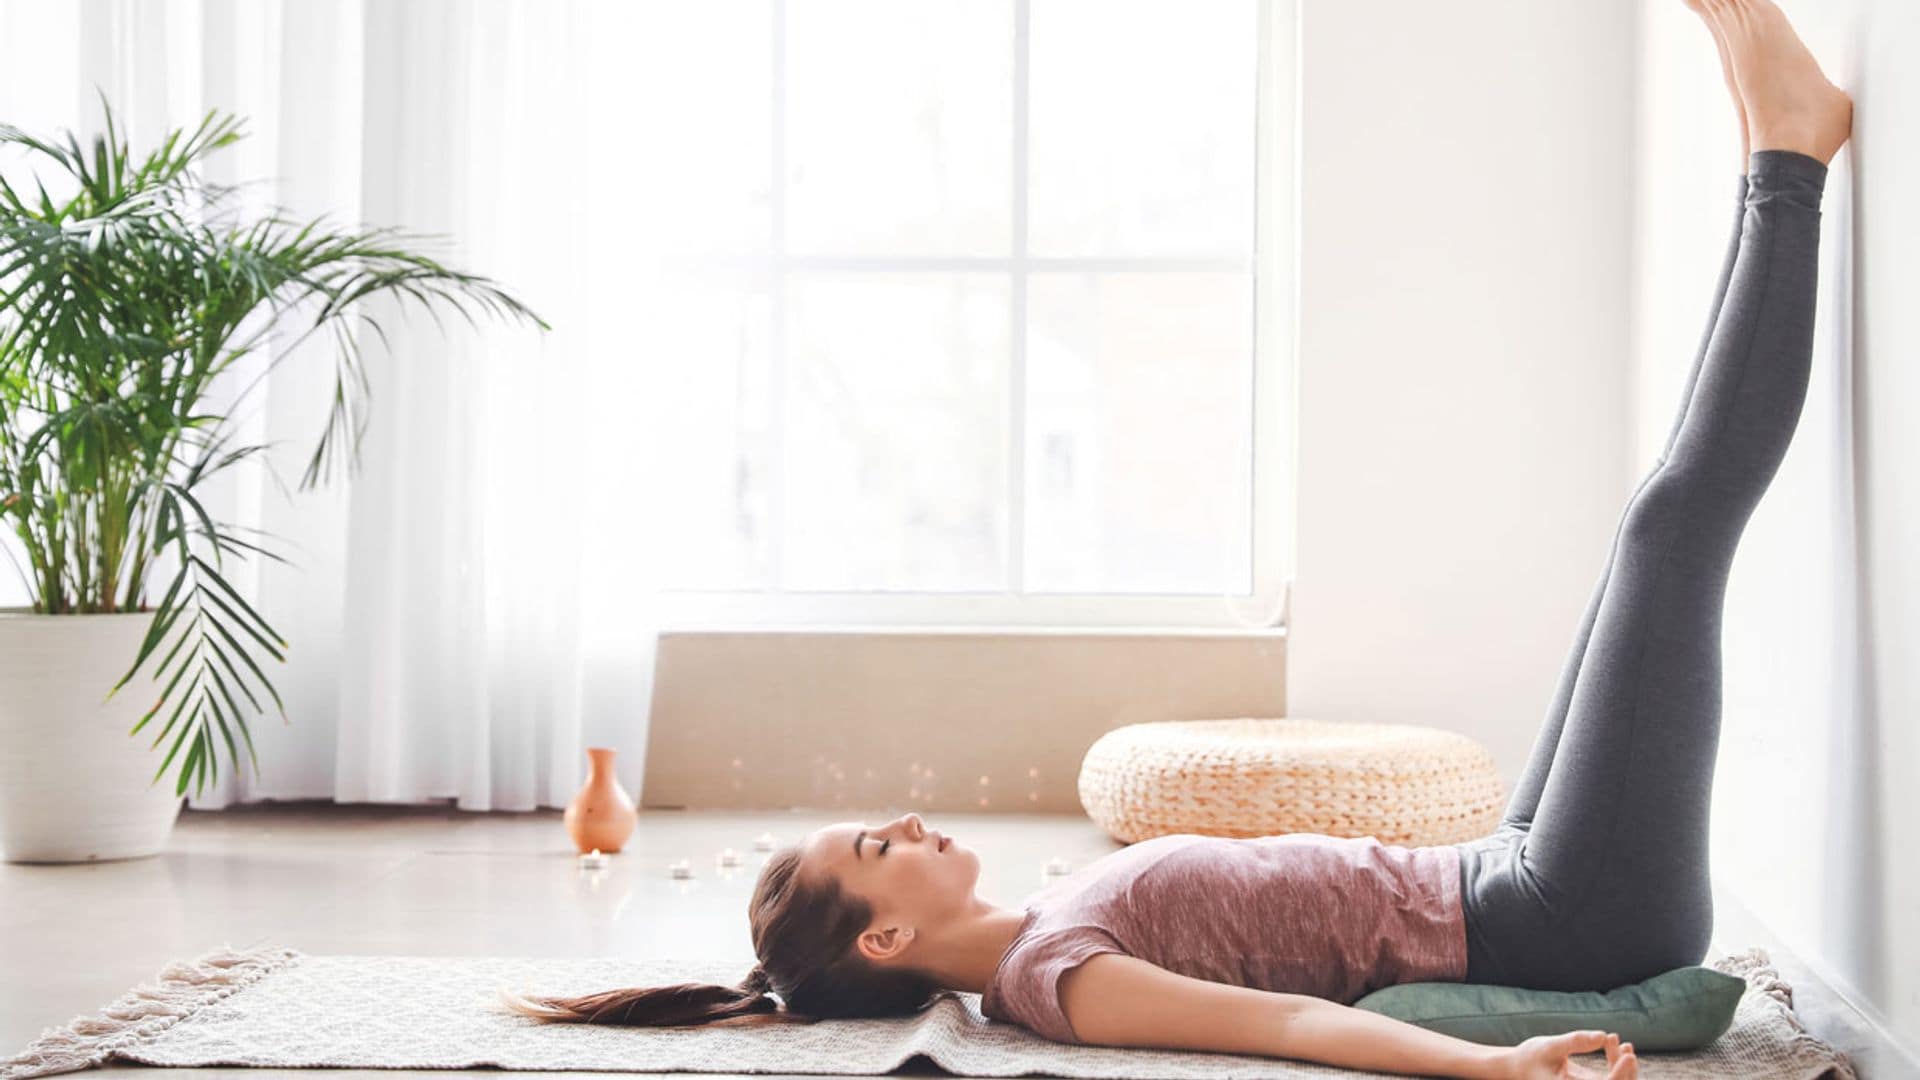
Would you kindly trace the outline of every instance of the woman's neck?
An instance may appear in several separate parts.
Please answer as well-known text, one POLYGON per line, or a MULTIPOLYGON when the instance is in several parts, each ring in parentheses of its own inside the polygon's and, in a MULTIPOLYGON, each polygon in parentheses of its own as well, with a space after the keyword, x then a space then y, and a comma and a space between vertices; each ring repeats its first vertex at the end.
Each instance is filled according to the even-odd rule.
POLYGON ((977 908, 946 926, 937 939, 923 942, 925 954, 913 964, 937 981, 942 988, 983 994, 1002 957, 1012 943, 1028 914, 1023 908, 1001 908, 980 900, 977 908))

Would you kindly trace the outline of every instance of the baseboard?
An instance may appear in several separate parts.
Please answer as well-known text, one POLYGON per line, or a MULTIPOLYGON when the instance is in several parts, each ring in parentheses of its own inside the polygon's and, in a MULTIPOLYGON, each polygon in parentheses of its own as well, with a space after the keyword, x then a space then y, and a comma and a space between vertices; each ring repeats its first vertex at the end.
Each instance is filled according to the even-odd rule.
POLYGON ((1794 988, 1795 1010, 1815 1035, 1849 1053, 1863 1080, 1900 1080, 1920 1076, 1920 1051, 1893 1031, 1885 1015, 1848 981, 1822 960, 1797 953, 1731 889, 1715 887, 1716 924, 1732 924, 1732 935, 1742 944, 1758 945, 1767 949, 1782 977, 1794 988), (1832 1022, 1836 1008, 1851 1014, 1840 1026, 1832 1022))

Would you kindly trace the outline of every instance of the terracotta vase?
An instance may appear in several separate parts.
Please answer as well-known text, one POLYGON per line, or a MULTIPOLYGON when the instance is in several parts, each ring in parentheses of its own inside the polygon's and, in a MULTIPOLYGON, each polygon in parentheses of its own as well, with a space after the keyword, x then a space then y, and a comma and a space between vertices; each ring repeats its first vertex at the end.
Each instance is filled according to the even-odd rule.
POLYGON ((579 852, 583 854, 596 848, 603 853, 617 853, 636 827, 637 813, 634 802, 617 781, 614 764, 617 751, 611 748, 595 747, 586 750, 590 761, 588 778, 564 812, 564 823, 579 852))

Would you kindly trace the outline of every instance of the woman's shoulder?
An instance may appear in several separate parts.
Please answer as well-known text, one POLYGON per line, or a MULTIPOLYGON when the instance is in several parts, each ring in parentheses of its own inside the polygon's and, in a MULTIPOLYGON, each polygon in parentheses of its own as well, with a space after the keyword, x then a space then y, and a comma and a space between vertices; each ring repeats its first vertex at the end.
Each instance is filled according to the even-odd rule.
POLYGON ((986 1017, 1018 1023, 1056 1041, 1077 1042, 1062 1006, 1059 985, 1064 976, 1095 956, 1107 953, 1133 955, 1108 929, 1094 924, 1078 923, 1037 928, 1030 921, 1009 947, 987 983, 980 1005, 986 1017))

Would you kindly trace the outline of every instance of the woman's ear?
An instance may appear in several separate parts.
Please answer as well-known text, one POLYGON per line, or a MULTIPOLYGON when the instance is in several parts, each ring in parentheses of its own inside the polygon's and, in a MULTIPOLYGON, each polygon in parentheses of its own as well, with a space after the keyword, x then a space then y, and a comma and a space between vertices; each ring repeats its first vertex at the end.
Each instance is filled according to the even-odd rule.
POLYGON ((883 930, 870 930, 862 933, 857 940, 857 946, 864 957, 873 962, 884 962, 897 956, 908 946, 914 933, 911 928, 889 927, 883 930))

